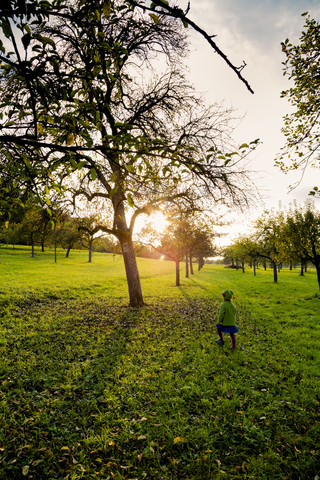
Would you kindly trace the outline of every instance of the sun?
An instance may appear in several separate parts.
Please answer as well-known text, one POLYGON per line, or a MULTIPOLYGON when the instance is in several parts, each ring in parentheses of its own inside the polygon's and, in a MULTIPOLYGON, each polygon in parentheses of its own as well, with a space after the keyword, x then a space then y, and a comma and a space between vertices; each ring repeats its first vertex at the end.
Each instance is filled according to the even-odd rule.
POLYGON ((165 216, 160 212, 156 212, 149 216, 149 218, 150 224, 153 230, 154 230, 158 233, 163 233, 166 229, 168 226, 168 222, 165 216))
POLYGON ((168 221, 166 217, 160 212, 155 212, 148 216, 141 216, 137 218, 134 231, 135 233, 135 237, 141 237, 141 234, 144 233, 144 235, 151 236, 146 233, 145 229, 149 229, 153 231, 157 235, 164 233, 168 225, 168 221))

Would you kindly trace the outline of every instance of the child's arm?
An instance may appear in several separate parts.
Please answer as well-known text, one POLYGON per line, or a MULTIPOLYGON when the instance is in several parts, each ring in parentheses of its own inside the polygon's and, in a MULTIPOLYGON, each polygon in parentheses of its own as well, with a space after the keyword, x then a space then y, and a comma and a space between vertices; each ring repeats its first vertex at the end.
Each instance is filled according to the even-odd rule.
POLYGON ((224 305, 223 303, 220 308, 220 310, 218 318, 218 322, 219 324, 223 324, 223 319, 225 314, 225 310, 224 305))

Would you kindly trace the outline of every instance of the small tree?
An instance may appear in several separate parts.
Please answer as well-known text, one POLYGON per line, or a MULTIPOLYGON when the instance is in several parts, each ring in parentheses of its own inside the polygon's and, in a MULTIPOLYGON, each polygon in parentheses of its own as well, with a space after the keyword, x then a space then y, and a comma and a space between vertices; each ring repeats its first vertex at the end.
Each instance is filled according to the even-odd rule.
POLYGON ((88 249, 89 255, 88 263, 91 263, 92 261, 93 248, 94 244, 97 240, 102 238, 104 234, 101 233, 101 225, 97 220, 96 216, 92 215, 90 216, 79 219, 79 223, 78 230, 80 234, 81 243, 84 247, 88 249))
POLYGON ((297 257, 309 261, 314 265, 316 269, 319 288, 320 290, 320 214, 310 202, 303 207, 296 206, 295 209, 288 213, 286 226, 288 226, 286 230, 290 244, 297 257))
POLYGON ((281 262, 283 258, 283 255, 281 251, 281 244, 282 240, 281 233, 281 226, 283 223, 283 219, 281 215, 265 211, 262 217, 255 222, 256 234, 257 235, 258 253, 260 257, 270 260, 272 264, 274 277, 274 282, 277 283, 278 279, 278 271, 277 267, 281 262))

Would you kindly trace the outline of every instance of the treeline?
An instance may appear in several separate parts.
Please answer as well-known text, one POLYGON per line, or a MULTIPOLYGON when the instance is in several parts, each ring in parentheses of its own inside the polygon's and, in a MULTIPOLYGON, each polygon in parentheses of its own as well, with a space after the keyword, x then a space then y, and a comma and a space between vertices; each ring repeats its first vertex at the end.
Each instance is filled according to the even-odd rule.
POLYGON ((107 236, 96 230, 96 216, 92 215, 84 216, 72 216, 64 207, 45 208, 34 198, 29 198, 25 204, 19 208, 16 208, 9 221, 0 223, 0 244, 13 245, 13 249, 17 245, 27 245, 31 247, 31 254, 33 258, 35 254, 35 246, 40 246, 42 251, 49 247, 57 249, 59 247, 64 249, 66 257, 69 257, 71 249, 87 249, 89 253, 89 261, 91 261, 93 251, 116 253, 120 250, 117 243, 107 236))
MULTIPOLYGON (((0 245, 26 245, 31 247, 31 257, 35 257, 35 247, 39 245, 43 252, 47 248, 54 248, 56 262, 57 260, 57 247, 65 249, 65 255, 68 259, 71 249, 88 249, 88 261, 92 262, 93 251, 105 253, 122 254, 120 242, 101 229, 108 230, 106 211, 100 215, 98 210, 91 214, 75 216, 71 214, 65 203, 51 202, 50 206, 41 204, 36 197, 29 197, 25 203, 20 202, 11 213, 9 222, 0 217, 0 245)), ((161 233, 149 228, 142 232, 141 237, 134 242, 135 255, 142 257, 174 261, 176 266, 176 285, 180 286, 180 262, 185 261, 185 277, 193 273, 193 263, 197 261, 198 271, 202 268, 206 258, 215 254, 216 250, 212 241, 212 231, 208 225, 191 215, 175 214, 171 212, 167 227, 161 233)))
POLYGON ((299 264, 303 275, 307 263, 311 264, 316 268, 318 283, 320 289, 320 213, 311 202, 307 202, 304 206, 299 206, 295 203, 286 210, 272 211, 266 211, 254 224, 252 234, 241 236, 223 251, 224 260, 229 262, 233 266, 240 266, 245 272, 245 264, 251 264, 255 275, 258 264, 266 265, 267 263, 272 265, 274 277, 274 282, 278 282, 278 274, 279 268, 283 263, 291 266, 299 264))

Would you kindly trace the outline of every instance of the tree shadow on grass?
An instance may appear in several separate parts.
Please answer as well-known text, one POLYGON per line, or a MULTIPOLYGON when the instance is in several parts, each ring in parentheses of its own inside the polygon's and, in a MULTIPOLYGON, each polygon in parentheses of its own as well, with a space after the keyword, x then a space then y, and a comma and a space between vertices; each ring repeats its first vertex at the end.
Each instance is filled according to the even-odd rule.
POLYGON ((4 416, 0 420, 0 459, 1 467, 0 478, 23 478, 30 472, 34 478, 65 478, 69 471, 81 471, 81 459, 76 460, 77 452, 87 437, 100 435, 103 430, 111 432, 119 427, 119 408, 124 398, 119 398, 119 386, 115 387, 120 381, 127 351, 140 316, 140 310, 115 303, 107 304, 103 300, 81 302, 64 300, 17 306, 14 316, 3 319, 2 327, 7 328, 6 343, 2 365, 2 408, 4 416))

